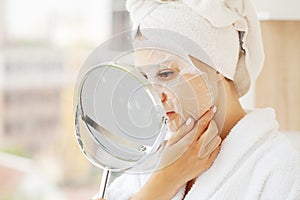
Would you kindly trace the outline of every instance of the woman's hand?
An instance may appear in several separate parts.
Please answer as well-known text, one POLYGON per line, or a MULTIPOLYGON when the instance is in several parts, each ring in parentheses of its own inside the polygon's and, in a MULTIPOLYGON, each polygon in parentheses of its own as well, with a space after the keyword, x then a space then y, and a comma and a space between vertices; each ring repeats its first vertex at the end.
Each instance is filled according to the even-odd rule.
POLYGON ((179 128, 176 135, 169 139, 168 144, 169 148, 173 148, 177 146, 181 147, 181 151, 184 151, 179 158, 158 172, 160 174, 166 174, 170 178, 174 178, 171 183, 176 183, 178 187, 180 187, 189 181, 199 176, 199 175, 210 167, 217 156, 220 149, 219 145, 221 142, 215 122, 211 120, 213 116, 213 113, 210 109, 206 114, 197 121, 195 122, 192 118, 188 119, 186 124, 179 128), (183 145, 188 145, 188 147, 183 147, 183 145), (180 178, 177 178, 179 174, 180 178))
MULTIPOLYGON (((177 144, 179 148, 183 145, 188 145, 184 152, 175 160, 153 174, 141 190, 131 200, 144 199, 142 200, 151 199, 171 199, 184 184, 197 177, 211 166, 217 156, 220 149, 221 138, 219 137, 215 122, 212 121, 213 113, 211 108, 208 112, 203 115, 200 119, 195 122, 192 118, 188 119, 186 124, 179 128, 176 135, 170 138, 167 145, 171 148, 176 148, 177 144)), ((165 153, 166 159, 168 161, 168 153, 165 153)))

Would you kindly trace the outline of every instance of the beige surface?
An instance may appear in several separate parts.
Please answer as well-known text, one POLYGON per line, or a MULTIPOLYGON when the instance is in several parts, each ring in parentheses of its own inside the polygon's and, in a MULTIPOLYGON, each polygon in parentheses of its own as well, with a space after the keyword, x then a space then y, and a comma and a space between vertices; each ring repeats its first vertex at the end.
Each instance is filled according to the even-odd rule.
POLYGON ((261 24, 266 56, 264 68, 257 82, 255 100, 256 107, 260 107, 271 106, 275 108, 280 125, 280 129, 286 131, 300 131, 300 21, 263 21, 261 24))

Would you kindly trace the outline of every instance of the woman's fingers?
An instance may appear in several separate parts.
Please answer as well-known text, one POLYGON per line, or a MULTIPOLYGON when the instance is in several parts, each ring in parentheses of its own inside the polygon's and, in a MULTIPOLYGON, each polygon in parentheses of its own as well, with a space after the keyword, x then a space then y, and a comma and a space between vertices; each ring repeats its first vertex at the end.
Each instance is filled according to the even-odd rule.
POLYGON ((176 143, 184 137, 189 133, 190 136, 193 136, 192 141, 194 141, 198 140, 203 133, 207 128, 214 114, 213 112, 213 108, 212 108, 209 110, 195 123, 195 121, 192 117, 188 118, 188 119, 185 124, 181 127, 179 129, 176 134, 169 139, 167 145, 170 146, 176 143))
POLYGON ((219 145, 209 156, 209 160, 212 161, 214 161, 218 155, 220 151, 221 147, 219 145))
POLYGON ((160 164, 159 168, 166 171, 170 170, 173 174, 180 171, 184 181, 193 179, 206 170, 211 166, 214 160, 217 156, 220 150, 221 139, 218 134, 217 124, 212 120, 213 114, 214 114, 213 109, 208 110, 197 122, 192 118, 188 120, 186 124, 179 128, 176 135, 170 138, 164 151, 160 164))
POLYGON ((202 159, 206 157, 212 153, 220 144, 221 142, 221 138, 218 136, 217 136, 209 143, 207 144, 209 145, 203 146, 202 146, 200 151, 199 154, 199 158, 202 159))
POLYGON ((195 120, 191 117, 189 117, 185 124, 181 127, 179 129, 175 135, 169 139, 167 145, 172 145, 176 143, 181 139, 188 133, 191 131, 194 126, 194 124, 195 120))
POLYGON ((198 140, 201 136, 204 133, 213 117, 214 113, 213 114, 212 108, 209 110, 196 122, 195 126, 197 133, 195 137, 195 140, 198 140))
POLYGON ((198 143, 199 151, 198 155, 200 159, 207 157, 208 155, 218 147, 221 142, 221 139, 219 135, 218 136, 218 131, 216 123, 212 120, 209 125, 207 129, 201 136, 197 142, 198 143))
POLYGON ((207 129, 206 130, 202 135, 200 138, 203 137, 203 139, 205 139, 204 143, 205 147, 209 143, 217 136, 218 136, 219 133, 218 128, 214 120, 211 120, 209 124, 207 129))

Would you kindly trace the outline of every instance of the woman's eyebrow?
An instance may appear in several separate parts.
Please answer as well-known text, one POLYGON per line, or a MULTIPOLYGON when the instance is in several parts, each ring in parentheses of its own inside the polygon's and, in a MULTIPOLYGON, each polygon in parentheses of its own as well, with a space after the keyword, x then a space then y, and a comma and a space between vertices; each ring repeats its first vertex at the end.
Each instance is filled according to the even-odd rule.
POLYGON ((179 68, 179 65, 177 61, 172 59, 173 60, 168 60, 163 62, 163 63, 160 64, 166 66, 169 68, 179 68))
POLYGON ((146 69, 152 69, 156 67, 156 68, 160 68, 160 65, 158 64, 149 64, 145 65, 139 65, 135 67, 137 70, 142 71, 146 69))
POLYGON ((177 68, 179 67, 176 61, 177 60, 171 59, 167 59, 169 60, 164 60, 160 62, 155 63, 157 64, 153 64, 139 65, 134 67, 137 69, 137 70, 142 71, 146 70, 150 68, 151 71, 156 69, 158 70, 164 68, 162 67, 173 68, 177 68))

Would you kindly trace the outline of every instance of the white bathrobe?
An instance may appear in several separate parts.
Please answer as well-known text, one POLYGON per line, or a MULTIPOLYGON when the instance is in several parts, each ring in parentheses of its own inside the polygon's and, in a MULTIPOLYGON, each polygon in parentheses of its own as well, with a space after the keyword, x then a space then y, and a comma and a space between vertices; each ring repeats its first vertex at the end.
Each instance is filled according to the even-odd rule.
MULTIPOLYGON (((222 143, 220 152, 213 165, 198 177, 191 189, 185 197, 184 200, 237 200, 255 200, 259 199, 268 200, 300 200, 300 163, 299 152, 292 147, 286 137, 282 134, 278 132, 278 124, 275 118, 275 113, 273 109, 267 108, 265 109, 259 109, 248 112, 245 117, 241 119, 222 143)), ((114 180, 112 184, 110 185, 106 194, 106 199, 111 200, 126 200, 139 191, 151 175, 138 175, 124 174, 114 180)), ((185 190, 184 185, 171 200, 182 200, 185 190)), ((180 172, 178 172, 178 178, 180 178, 180 172)))

